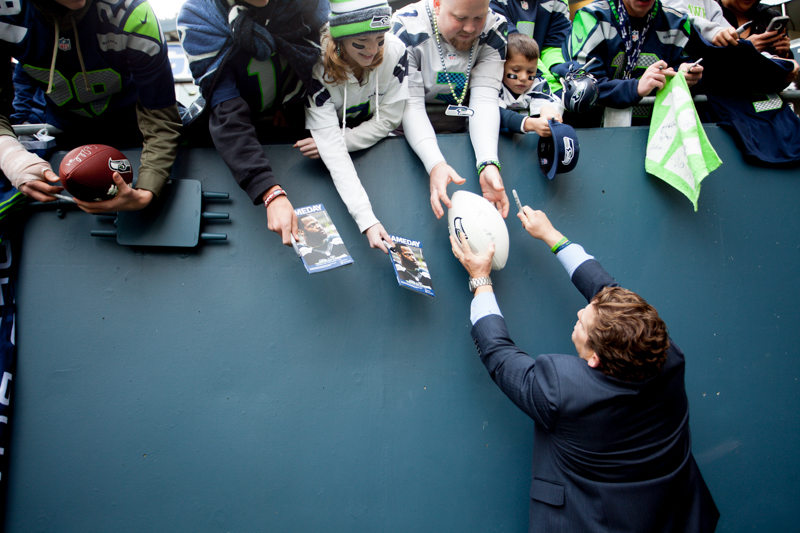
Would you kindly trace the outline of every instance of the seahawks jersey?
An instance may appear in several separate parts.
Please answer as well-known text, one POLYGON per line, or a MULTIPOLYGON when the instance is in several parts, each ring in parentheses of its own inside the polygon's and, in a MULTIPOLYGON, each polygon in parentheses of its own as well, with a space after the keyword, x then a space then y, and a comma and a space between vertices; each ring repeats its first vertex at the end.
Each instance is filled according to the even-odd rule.
POLYGON ((347 106, 345 114, 350 128, 372 116, 376 107, 376 82, 378 86, 378 96, 381 106, 407 100, 409 96, 407 79, 407 51, 405 46, 395 35, 387 34, 385 38, 383 61, 378 68, 366 73, 361 83, 350 73, 347 82, 341 84, 329 83, 324 79, 324 65, 319 61, 315 66, 313 72, 315 84, 311 91, 307 101, 306 128, 313 130, 340 125, 343 105, 347 106))
POLYGON ((539 116, 544 105, 551 105, 557 113, 564 115, 564 106, 560 99, 552 94, 547 80, 541 77, 537 77, 529 91, 521 95, 517 95, 511 92, 505 84, 503 84, 499 97, 501 119, 500 132, 524 133, 524 120, 526 116, 539 116))
POLYGON ((693 27, 702 34, 705 39, 710 42, 719 31, 724 28, 732 27, 730 23, 724 17, 721 5, 715 0, 663 0, 663 4, 676 10, 682 13, 687 13, 693 27))
MULTIPOLYGON (((691 27, 687 15, 656 3, 657 8, 646 35, 639 37, 645 39, 635 68, 630 79, 622 79, 627 65, 625 46, 619 30, 619 25, 607 0, 597 0, 576 12, 571 34, 565 45, 564 56, 584 64, 593 58, 597 60, 587 71, 597 79, 599 92, 598 103, 611 108, 627 108, 639 102, 638 80, 648 67, 661 59, 675 69, 689 60, 683 49, 689 41, 691 27)), ((634 109, 634 116, 639 116, 646 111, 634 109)))
POLYGON ((542 50, 552 47, 561 48, 569 35, 571 26, 569 6, 566 0, 492 0, 490 5, 493 10, 507 19, 509 33, 518 32, 533 38, 542 50))
POLYGON ((714 0, 663 0, 664 7, 670 7, 682 13, 686 13, 693 17, 696 17, 718 23, 723 27, 730 27, 730 24, 725 19, 720 4, 714 0))
POLYGON ((474 87, 489 87, 500 91, 507 42, 507 26, 505 18, 489 10, 484 26, 471 54, 469 50, 462 52, 458 51, 439 36, 442 55, 433 32, 432 22, 426 9, 426 2, 432 14, 434 10, 431 0, 422 0, 393 13, 391 32, 398 36, 408 49, 409 75, 409 91, 411 97, 424 97, 426 103, 457 104, 453 92, 460 97, 465 86, 474 87))
POLYGON ((570 14, 567 0, 492 0, 490 6, 493 10, 507 19, 509 33, 517 32, 533 38, 540 48, 539 68, 544 77, 555 91, 560 91, 561 86, 557 78, 551 72, 552 66, 565 62, 561 51, 571 29, 570 14))
POLYGON ((51 73, 51 62, 55 53, 52 92, 46 96, 48 108, 59 127, 68 129, 71 123, 81 124, 83 120, 112 115, 119 110, 133 111, 137 99, 147 109, 163 109, 175 103, 174 82, 168 59, 165 41, 154 12, 146 0, 88 0, 86 7, 74 12, 77 36, 70 16, 58 22, 58 43, 55 27, 30 0, 5 0, 0 7, 0 52, 5 58, 16 57, 35 88, 46 90, 51 73), (85 79, 80 63, 79 54, 85 64, 85 79))
POLYGON ((264 62, 253 58, 247 51, 239 50, 225 65, 217 85, 214 89, 210 103, 212 108, 221 103, 240 96, 246 101, 254 115, 272 110, 276 103, 280 105, 284 100, 289 98, 301 91, 302 87, 298 78, 289 66, 287 61, 278 54, 274 54, 264 62))
POLYGON ((558 113, 563 114, 564 108, 561 100, 552 94, 548 83, 543 77, 537 77, 530 89, 525 93, 521 95, 517 95, 511 92, 505 84, 502 87, 500 94, 500 107, 504 109, 509 109, 525 115, 538 116, 543 105, 551 105, 558 113))

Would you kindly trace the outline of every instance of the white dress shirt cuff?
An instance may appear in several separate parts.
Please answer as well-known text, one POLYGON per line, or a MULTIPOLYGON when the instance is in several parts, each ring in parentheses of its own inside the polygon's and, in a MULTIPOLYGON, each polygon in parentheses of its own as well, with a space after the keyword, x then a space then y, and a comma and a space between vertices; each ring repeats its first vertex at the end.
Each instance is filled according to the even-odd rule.
POLYGON ((482 318, 491 314, 503 316, 500 310, 493 292, 484 292, 474 297, 471 304, 471 314, 470 319, 473 325, 482 318))
POLYGON ((586 253, 582 246, 574 243, 572 243, 557 254, 557 257, 567 271, 570 277, 571 278, 576 269, 585 262, 594 258, 594 257, 586 253))

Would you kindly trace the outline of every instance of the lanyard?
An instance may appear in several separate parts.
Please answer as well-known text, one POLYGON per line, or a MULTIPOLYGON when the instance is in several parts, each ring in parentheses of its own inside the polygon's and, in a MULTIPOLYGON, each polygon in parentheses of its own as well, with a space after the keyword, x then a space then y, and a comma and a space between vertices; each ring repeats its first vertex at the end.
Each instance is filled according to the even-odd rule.
POLYGON ((618 10, 614 0, 609 1, 611 9, 618 24, 625 48, 626 58, 626 65, 622 79, 631 79, 633 72, 637 66, 639 56, 651 23, 654 14, 658 7, 658 0, 656 0, 653 6, 648 14, 641 34, 636 31, 631 31, 630 18, 623 4, 618 10))

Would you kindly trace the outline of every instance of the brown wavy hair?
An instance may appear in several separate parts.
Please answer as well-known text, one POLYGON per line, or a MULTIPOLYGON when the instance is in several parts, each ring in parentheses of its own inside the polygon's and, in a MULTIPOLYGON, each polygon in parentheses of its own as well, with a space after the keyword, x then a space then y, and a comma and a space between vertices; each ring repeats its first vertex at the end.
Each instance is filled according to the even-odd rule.
POLYGON ((508 35, 507 54, 507 59, 514 55, 520 55, 530 62, 540 60, 540 50, 535 40, 526 35, 518 33, 512 33, 508 35))
MULTIPOLYGON (((337 51, 337 43, 330 37, 330 33, 326 31, 322 38, 324 50, 323 56, 324 76, 323 78, 326 83, 331 83, 337 85, 347 82, 348 73, 352 71, 352 67, 347 63, 344 57, 340 57, 337 51)), ((363 71, 367 72, 378 67, 382 63, 384 54, 384 47, 379 47, 375 57, 369 67, 365 67, 363 71)))
POLYGON ((588 337, 587 346, 596 353, 601 362, 599 369, 605 374, 618 379, 630 382, 643 381, 659 373, 663 367, 669 346, 668 332, 665 324, 655 309, 637 294, 619 287, 606 287, 597 294, 592 301, 596 314, 593 324, 587 330, 588 337))

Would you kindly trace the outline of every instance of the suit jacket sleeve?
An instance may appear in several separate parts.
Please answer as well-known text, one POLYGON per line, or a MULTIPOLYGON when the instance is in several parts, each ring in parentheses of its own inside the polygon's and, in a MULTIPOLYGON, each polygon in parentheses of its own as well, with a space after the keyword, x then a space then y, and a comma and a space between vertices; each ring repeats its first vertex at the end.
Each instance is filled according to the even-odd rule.
POLYGON ((482 318, 472 327, 472 335, 481 358, 490 376, 515 405, 546 429, 552 430, 556 424, 560 399, 559 382, 550 356, 540 356, 535 360, 515 345, 509 336, 505 322, 501 316, 492 314, 482 318))
POLYGON ((575 271, 572 276, 572 282, 589 303, 599 291, 606 287, 618 287, 619 285, 615 279, 606 272, 597 260, 593 259, 589 259, 580 265, 575 271))

